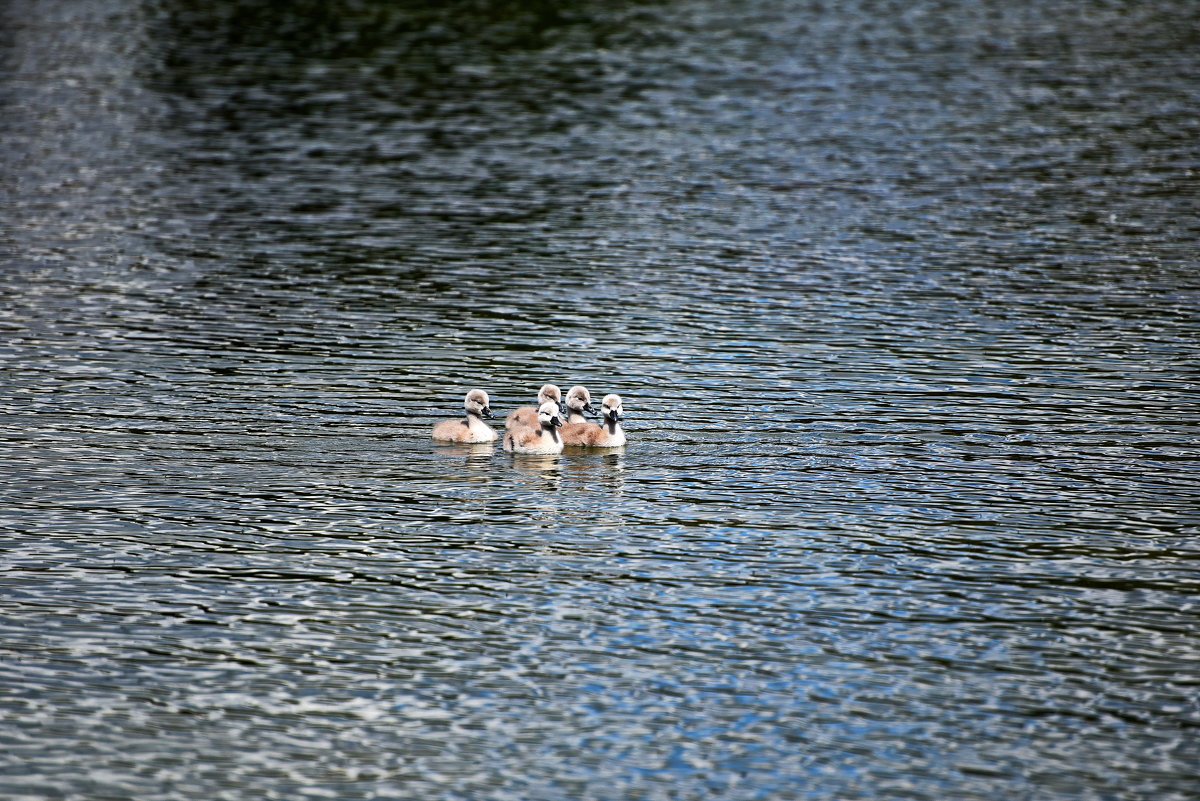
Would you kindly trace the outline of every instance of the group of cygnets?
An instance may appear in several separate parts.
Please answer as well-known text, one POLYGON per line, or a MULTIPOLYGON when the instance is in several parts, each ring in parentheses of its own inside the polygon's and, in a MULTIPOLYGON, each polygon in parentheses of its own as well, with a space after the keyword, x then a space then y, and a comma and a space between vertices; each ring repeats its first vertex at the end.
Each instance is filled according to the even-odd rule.
MULTIPOLYGON (((552 384, 545 384, 538 393, 538 406, 519 407, 507 415, 503 443, 505 450, 525 454, 553 454, 562 452, 564 445, 604 448, 626 445, 626 437, 620 423, 623 411, 621 398, 615 394, 607 394, 602 400, 602 420, 600 425, 588 421, 584 415, 594 414, 589 391, 583 386, 572 386, 564 405, 560 389, 552 384)), ((434 426, 431 436, 437 440, 462 443, 480 443, 496 441, 498 435, 483 419, 493 417, 487 393, 480 389, 471 389, 465 398, 466 419, 443 420, 434 426)))

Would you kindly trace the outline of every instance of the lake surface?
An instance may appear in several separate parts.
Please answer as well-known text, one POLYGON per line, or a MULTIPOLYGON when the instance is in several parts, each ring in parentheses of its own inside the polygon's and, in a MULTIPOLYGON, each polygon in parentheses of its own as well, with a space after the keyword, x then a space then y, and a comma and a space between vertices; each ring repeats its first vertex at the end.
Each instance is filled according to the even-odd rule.
POLYGON ((10 0, 0 13, 0 789, 6 799, 649 799, 1189 800, 1200 786, 1200 58, 1200 13, 1192 1, 779 2, 250 2, 10 0), (486 388, 498 416, 529 402, 545 381, 624 396, 628 447, 516 459, 497 446, 438 446, 427 436, 434 421, 460 415, 466 390, 486 388))

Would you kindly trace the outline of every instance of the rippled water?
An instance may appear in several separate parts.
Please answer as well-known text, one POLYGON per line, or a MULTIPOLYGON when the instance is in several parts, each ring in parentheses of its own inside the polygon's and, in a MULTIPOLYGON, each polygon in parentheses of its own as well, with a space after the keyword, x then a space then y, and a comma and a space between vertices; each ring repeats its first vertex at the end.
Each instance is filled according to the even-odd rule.
POLYGON ((1193 799, 1200 784, 1200 496, 1197 472, 1200 264, 1200 18, 1191 2, 796 2, 447 3, 10 0, 0 22, 0 479, 0 795, 15 799, 1155 799, 1193 799), (617 451, 515 459, 496 447, 432 444, 431 423, 458 414, 466 388, 485 387, 498 414, 529 402, 545 380, 624 395, 630 445, 617 451))

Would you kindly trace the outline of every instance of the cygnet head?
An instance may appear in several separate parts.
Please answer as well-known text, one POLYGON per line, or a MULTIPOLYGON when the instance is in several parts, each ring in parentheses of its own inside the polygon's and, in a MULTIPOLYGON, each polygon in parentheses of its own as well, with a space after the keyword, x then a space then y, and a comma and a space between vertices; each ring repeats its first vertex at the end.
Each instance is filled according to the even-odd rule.
POLYGON ((563 407, 561 390, 555 385, 551 384, 545 384, 540 390, 538 396, 538 401, 539 407, 548 401, 554 402, 559 409, 560 413, 565 413, 563 407))
POLYGON ((486 392, 480 389, 473 389, 465 396, 464 406, 468 414, 474 414, 484 418, 492 418, 493 414, 490 408, 489 398, 486 392))
POLYGON ((551 400, 541 404, 538 410, 538 417, 539 423, 543 426, 550 426, 559 427, 564 424, 560 415, 559 404, 551 400))
POLYGON ((566 405, 569 412, 576 412, 580 413, 593 414, 595 411, 590 402, 590 393, 586 388, 580 385, 576 385, 570 389, 567 396, 566 405))
POLYGON ((602 405, 602 413, 605 419, 609 419, 615 422, 619 422, 623 413, 622 401, 619 395, 615 394, 608 394, 603 398, 602 405))

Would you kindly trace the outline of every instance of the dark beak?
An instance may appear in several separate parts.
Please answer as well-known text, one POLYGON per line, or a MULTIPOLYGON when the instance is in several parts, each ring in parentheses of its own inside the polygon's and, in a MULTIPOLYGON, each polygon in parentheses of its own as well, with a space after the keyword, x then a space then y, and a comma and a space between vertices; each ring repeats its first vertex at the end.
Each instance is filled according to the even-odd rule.
POLYGON ((564 403, 561 402, 558 404, 558 408, 560 415, 566 415, 567 413, 566 407, 564 403))
POLYGON ((484 418, 493 418, 493 414, 490 407, 483 407, 481 410, 481 416, 484 418))
POLYGON ((589 402, 582 407, 582 411, 590 415, 595 413, 594 409, 589 402))
POLYGON ((556 416, 551 419, 551 423, 553 426, 560 427, 563 425, 562 419, 556 416))

